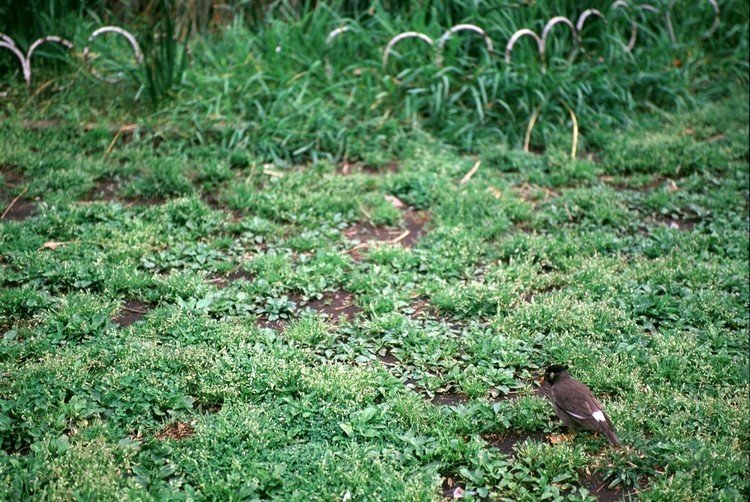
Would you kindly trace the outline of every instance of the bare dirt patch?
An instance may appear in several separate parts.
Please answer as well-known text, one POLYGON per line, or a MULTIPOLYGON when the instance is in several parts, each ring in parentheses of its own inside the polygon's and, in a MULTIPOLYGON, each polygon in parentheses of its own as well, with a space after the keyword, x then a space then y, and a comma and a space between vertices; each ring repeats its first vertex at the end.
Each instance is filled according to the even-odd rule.
POLYGON ((114 322, 121 327, 126 327, 142 320, 151 308, 151 306, 143 302, 136 300, 130 300, 125 302, 121 309, 115 317, 114 322))
POLYGON ((0 167, 0 176, 2 177, 4 185, 7 187, 15 187, 23 183, 24 179, 24 175, 19 171, 17 166, 10 164, 2 164, 0 167))
POLYGON ((400 171, 400 167, 397 161, 393 160, 388 164, 384 166, 376 167, 377 166, 363 165, 361 170, 365 173, 373 175, 380 175, 388 173, 397 173, 400 171))
POLYGON ((0 178, 2 178, 2 192, 0 192, 0 219, 16 221, 22 221, 34 215, 36 211, 36 203, 24 197, 27 189, 23 189, 18 195, 12 196, 6 188, 16 188, 22 185, 26 179, 23 173, 19 171, 17 166, 10 164, 0 164, 0 178))
MULTIPOLYGON (((603 183, 618 191, 625 191, 646 193, 659 187, 668 180, 659 176, 655 176, 650 180, 645 183, 635 183, 630 180, 621 178, 617 179, 613 176, 609 175, 600 175, 599 180, 603 183)), ((669 183, 674 183, 671 179, 669 183)))
POLYGON ((520 222, 513 225, 513 231, 518 232, 528 235, 534 235, 537 233, 534 229, 530 227, 530 222, 520 222))
POLYGON ((403 247, 410 248, 416 243, 423 233, 423 228, 429 220, 429 214, 425 211, 416 211, 410 209, 404 213, 404 219, 406 228, 410 233, 399 242, 403 247))
POLYGON ((59 120, 48 120, 23 120, 23 127, 30 130, 39 131, 57 128, 61 125, 59 120))
POLYGON ((601 502, 613 502, 623 500, 626 495, 635 495, 635 489, 622 490, 619 486, 612 488, 608 488, 608 484, 600 473, 596 472, 585 476, 581 479, 581 484, 594 496, 601 502))
POLYGON ((411 317, 430 316, 437 316, 437 312, 435 308, 431 305, 427 299, 423 298, 418 298, 410 302, 409 306, 409 310, 411 310, 411 317))
POLYGON ((515 185, 511 187, 512 191, 521 199, 534 205, 541 202, 545 202, 552 198, 559 197, 559 194, 548 188, 539 185, 531 184, 525 182, 519 185, 515 185))
POLYGON ((160 197, 151 197, 149 198, 130 198, 126 199, 127 206, 132 207, 149 207, 158 206, 163 204, 167 202, 167 199, 160 197))
POLYGON ((206 401, 196 400, 193 405, 194 408, 202 413, 209 414, 213 414, 217 413, 221 411, 223 407, 223 402, 210 402, 206 401))
POLYGON ((512 457, 515 453, 516 445, 521 444, 528 439, 531 439, 535 441, 546 442, 547 440, 545 434, 541 432, 521 433, 509 431, 503 434, 491 434, 483 435, 482 437, 491 447, 499 449, 502 452, 512 457))
POLYGON ((36 203, 27 199, 20 198, 16 199, 12 199, 8 201, 2 201, 4 209, 2 209, 2 218, 0 219, 15 221, 23 221, 33 216, 36 212, 36 203))
POLYGON ((675 230, 689 232, 693 231, 700 222, 698 219, 678 219, 666 216, 656 216, 658 217, 649 218, 638 225, 637 229, 639 233, 645 237, 649 237, 652 233, 651 230, 655 227, 666 227, 675 230))
POLYGON ((351 320, 359 313, 364 310, 355 304, 353 295, 346 291, 337 291, 335 292, 325 292, 322 298, 311 301, 305 306, 312 309, 336 320, 343 318, 346 320, 351 320))
POLYGON ((204 202, 211 208, 217 210, 222 209, 223 205, 216 197, 214 194, 204 193, 201 197, 204 202))
POLYGON ((546 151, 546 146, 538 145, 534 144, 530 144, 527 153, 539 156, 544 156, 544 155, 546 151))
POLYGON ((382 244, 399 245, 408 249, 412 248, 417 242, 423 233, 423 228, 429 220, 429 214, 424 211, 417 211, 409 208, 403 211, 404 228, 377 226, 367 223, 356 223, 343 232, 347 239, 358 243, 350 252, 355 260, 361 260, 361 251, 365 248, 382 244))
POLYGON ((276 319, 272 321, 268 320, 267 316, 263 316, 258 318, 257 322, 260 327, 270 329, 277 331, 283 331, 289 319, 276 319))
POLYGON ((337 173, 345 176, 353 174, 363 174, 371 176, 378 176, 388 174, 398 173, 400 169, 398 162, 394 160, 388 164, 383 166, 374 166, 363 164, 359 162, 355 162, 345 161, 341 163, 341 168, 337 170, 337 173))
POLYGON ((655 221, 672 229, 682 230, 687 231, 692 231, 696 225, 700 221, 692 219, 677 219, 669 217, 657 217, 655 221))
POLYGON ((240 210, 230 208, 213 194, 209 193, 202 193, 201 198, 205 204, 209 207, 214 210, 228 212, 231 216, 231 221, 238 221, 242 219, 243 215, 240 210))
POLYGON ((416 386, 417 386, 418 382, 416 379, 412 378, 405 378, 403 382, 406 387, 412 389, 413 391, 416 386))
POLYGON ((497 396, 492 399, 493 402, 500 402, 504 401, 517 399, 520 395, 520 393, 516 391, 509 391, 509 392, 502 394, 497 395, 497 396))
POLYGON ((400 362, 390 351, 386 351, 384 354, 380 354, 376 355, 377 359, 383 364, 387 366, 394 366, 399 364, 400 362))
POLYGON ((344 235, 350 240, 354 241, 358 241, 362 243, 375 242, 386 242, 394 239, 404 232, 403 230, 393 227, 376 226, 369 223, 357 223, 344 231, 344 235))
POLYGON ((250 273, 242 269, 237 269, 226 275, 218 275, 209 281, 215 285, 219 288, 223 288, 236 281, 243 280, 248 282, 252 282, 254 276, 250 273))
POLYGON ((193 436, 195 433, 195 429, 189 424, 182 422, 172 422, 158 432, 155 437, 160 440, 172 439, 179 440, 193 436))
POLYGON ((85 200, 90 201, 106 201, 108 202, 117 200, 118 183, 114 179, 105 178, 97 181, 95 187, 86 195, 85 200))
POLYGON ((464 498, 465 494, 465 490, 463 486, 460 485, 456 478, 459 477, 456 475, 448 474, 443 476, 442 491, 443 498, 448 499, 457 499, 464 498))
POLYGON ((230 282, 240 280, 244 280, 249 282, 253 280, 254 276, 250 273, 241 269, 239 269, 232 272, 226 276, 226 280, 230 282))
POLYGON ((468 396, 462 394, 446 392, 439 392, 434 395, 430 401, 432 404, 440 406, 458 406, 467 403, 469 400, 468 396))

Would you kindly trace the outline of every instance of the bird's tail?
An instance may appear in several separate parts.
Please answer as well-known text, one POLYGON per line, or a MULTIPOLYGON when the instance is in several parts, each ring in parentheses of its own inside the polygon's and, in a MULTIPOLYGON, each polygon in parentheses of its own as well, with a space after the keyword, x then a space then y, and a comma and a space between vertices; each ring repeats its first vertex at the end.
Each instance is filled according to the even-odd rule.
POLYGON ((602 432, 613 445, 619 446, 620 442, 613 428, 609 425, 605 425, 602 429, 602 432))

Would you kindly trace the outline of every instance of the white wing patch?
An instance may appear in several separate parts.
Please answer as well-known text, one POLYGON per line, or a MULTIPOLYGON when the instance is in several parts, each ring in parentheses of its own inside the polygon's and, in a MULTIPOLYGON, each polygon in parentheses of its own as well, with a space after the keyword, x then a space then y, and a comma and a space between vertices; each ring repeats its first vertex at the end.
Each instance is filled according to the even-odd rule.
POLYGON ((585 420, 585 417, 582 416, 568 411, 567 413, 577 419, 581 420, 585 420))
POLYGON ((595 420, 599 422, 605 422, 606 420, 604 415, 602 411, 600 410, 596 410, 592 415, 595 420))

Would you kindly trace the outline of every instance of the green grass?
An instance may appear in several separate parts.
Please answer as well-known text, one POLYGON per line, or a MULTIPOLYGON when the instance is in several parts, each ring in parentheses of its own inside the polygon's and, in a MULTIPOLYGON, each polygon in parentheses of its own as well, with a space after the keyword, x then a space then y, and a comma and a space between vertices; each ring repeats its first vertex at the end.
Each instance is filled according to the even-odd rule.
MULTIPOLYGON (((102 128, 84 132, 72 126, 33 132, 24 127, 22 111, 0 126, 3 208, 15 194, 36 201, 36 214, 27 220, 2 222, 0 237, 0 499, 345 499, 435 500, 446 477, 477 495, 519 500, 593 498, 586 486, 591 473, 651 500, 744 500, 750 494, 748 456, 748 151, 747 94, 676 115, 630 117, 637 125, 624 130, 602 124, 587 131, 578 161, 567 158, 569 141, 561 132, 541 156, 487 143, 471 157, 427 132, 402 135, 395 172, 386 168, 394 153, 388 148, 370 149, 384 167, 371 172, 322 160, 283 168, 263 164, 256 151, 170 139, 155 146, 150 137, 123 141, 102 128), (564 362, 600 396, 625 446, 612 450, 603 438, 580 432, 572 442, 553 445, 538 435, 561 431, 550 405, 534 391, 541 367, 564 362), (407 216, 384 197, 391 194, 429 217, 413 247, 389 244, 353 250, 361 225, 407 227, 407 216), (349 321, 333 322, 307 303, 345 291, 362 311, 349 321), (140 322, 122 328, 115 320, 125 301, 133 300, 147 313, 140 322), (491 444, 509 433, 521 438, 512 457, 491 444), (163 436, 166 427, 186 423, 192 433, 179 439, 163 436), (456 407, 430 403, 435 395, 461 397, 456 407), (483 163, 467 183, 459 184, 477 158, 483 163), (241 272, 244 276, 223 286, 216 279, 241 272)), ((191 106, 183 94, 176 106, 191 106)))
POLYGON ((585 8, 578 2, 559 0, 499 6, 492 2, 459 1, 383 2, 276 2, 262 20, 236 6, 233 20, 197 34, 186 42, 193 52, 192 64, 187 69, 183 45, 173 40, 172 33, 183 34, 189 29, 183 12, 174 26, 166 2, 154 2, 148 13, 110 13, 101 5, 96 14, 79 12, 72 1, 68 11, 48 0, 49 8, 38 7, 35 22, 19 20, 0 30, 17 37, 22 48, 31 42, 23 31, 37 32, 39 23, 75 42, 79 54, 91 33, 105 18, 136 32, 145 53, 145 63, 136 66, 125 42, 116 35, 95 40, 92 50, 101 56, 95 64, 103 72, 118 70, 131 78, 113 87, 91 78, 76 55, 68 57, 66 66, 58 64, 65 55, 46 44, 34 59, 33 87, 28 91, 15 74, 16 65, 8 51, 0 51, 0 68, 8 68, 8 98, 0 104, 3 113, 31 118, 58 119, 70 125, 108 120, 114 124, 137 122, 150 134, 167 140, 184 139, 194 144, 247 150, 252 161, 291 165, 322 160, 360 160, 377 167, 406 154, 413 136, 425 131, 464 152, 475 153, 497 143, 520 147, 530 118, 539 105, 546 104, 530 141, 538 149, 555 142, 570 144, 571 125, 566 106, 574 111, 585 138, 600 126, 627 127, 634 112, 688 110, 748 87, 748 3, 738 0, 722 2, 721 29, 706 41, 695 35, 708 28, 713 20, 709 4, 688 11, 675 7, 674 24, 677 43, 673 44, 660 15, 641 13, 632 18, 639 26, 638 42, 632 54, 622 50, 629 34, 629 22, 620 12, 609 12, 609 2, 594 2, 584 7, 596 7, 607 13, 608 23, 590 19, 582 35, 582 49, 571 64, 566 61, 573 42, 564 25, 553 28, 548 45, 548 71, 542 75, 538 55, 527 38, 518 42, 510 65, 504 64, 504 46, 515 31, 526 27, 540 33, 546 21, 561 14, 575 21, 585 8), (420 30, 437 41, 447 28, 459 23, 474 23, 484 28, 496 44, 495 54, 488 55, 476 34, 458 33, 445 45, 445 65, 440 69, 427 45, 410 39, 397 44, 387 68, 381 66, 383 49, 391 38, 404 31, 420 30), (324 42, 332 29, 345 25, 353 28, 328 44, 324 42))
POLYGON ((424 45, 404 40, 384 71, 381 50, 393 35, 413 29, 437 38, 454 23, 473 22, 488 30, 499 54, 516 28, 540 29, 555 14, 576 18, 584 6, 563 0, 503 6, 487 2, 277 2, 264 8, 232 3, 234 20, 211 23, 209 2, 153 2, 143 12, 65 0, 35 0, 31 8, 0 14, 0 28, 25 48, 35 37, 55 31, 82 48, 92 30, 105 22, 120 22, 137 34, 147 58, 142 66, 133 65, 121 39, 96 40, 97 68, 127 76, 113 87, 88 76, 79 59, 44 45, 35 56, 32 87, 24 87, 9 52, 1 50, 0 211, 20 197, 0 226, 0 499, 436 500, 451 482, 473 497, 513 500, 592 499, 599 481, 647 500, 745 500, 749 497, 748 331, 748 2, 722 2, 721 30, 706 41, 695 35, 711 24, 710 6, 674 12, 675 45, 657 16, 636 14, 640 37, 632 55, 621 51, 629 26, 622 16, 588 24, 574 64, 565 63, 571 41, 563 27, 555 28, 545 75, 528 39, 519 43, 510 66, 482 51, 479 38, 461 33, 446 45, 445 68, 436 67, 424 45), (545 437, 562 430, 549 405, 535 390, 542 367, 564 363, 601 398, 625 446, 617 450, 590 433, 554 446, 545 437), (535 154, 520 152, 528 120, 546 102, 530 141, 535 154), (577 159, 570 159, 571 131, 567 105, 575 112, 580 130, 577 159), (171 32, 185 33, 192 22, 191 63, 171 32), (326 47, 326 34, 344 24, 354 28, 326 47), (466 183, 461 181, 479 160, 479 168, 466 183), (323 312, 353 314, 337 321, 323 312))

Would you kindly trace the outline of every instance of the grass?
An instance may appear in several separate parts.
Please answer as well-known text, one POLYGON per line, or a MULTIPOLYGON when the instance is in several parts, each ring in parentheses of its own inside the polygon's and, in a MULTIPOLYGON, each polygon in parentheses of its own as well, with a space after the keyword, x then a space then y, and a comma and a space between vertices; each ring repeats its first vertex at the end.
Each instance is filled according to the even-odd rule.
POLYGON ((395 165, 389 149, 380 149, 382 167, 322 160, 283 168, 263 164, 253 153, 232 147, 120 135, 103 128, 29 130, 19 112, 1 126, 3 207, 16 195, 35 211, 28 217, 13 209, 0 228, 0 499, 372 499, 433 500, 458 486, 474 496, 520 500, 596 498, 601 484, 650 500, 745 500, 748 495, 748 205, 748 95, 739 96, 686 113, 633 116, 633 127, 621 131, 605 125, 588 130, 578 159, 571 160, 565 134, 556 135, 542 156, 492 144, 483 145, 473 157, 425 132, 404 136, 395 165), (563 362, 602 399, 625 446, 614 450, 600 437, 580 432, 572 442, 552 445, 545 437, 561 427, 535 386, 541 367, 563 362), (397 242, 362 245, 375 232, 379 241, 394 241, 408 227, 414 234, 397 242), (478 158, 482 165, 465 184, 459 183, 478 158), (397 209, 385 195, 398 197, 409 209, 397 209), (352 317, 337 317, 344 306, 352 317))
POLYGON ((382 70, 382 49, 396 33, 417 29, 436 39, 451 25, 469 21, 485 28, 500 52, 513 31, 526 26, 540 32, 546 20, 561 13, 575 19, 582 6, 564 0, 498 7, 484 2, 276 2, 260 8, 240 2, 213 23, 211 2, 150 2, 142 13, 108 2, 35 0, 31 8, 0 14, 0 28, 25 49, 36 36, 53 32, 74 41, 79 52, 96 26, 118 20, 138 35, 146 57, 142 66, 133 64, 122 39, 102 37, 92 44, 98 70, 127 77, 114 87, 94 80, 77 57, 44 44, 34 58, 32 87, 22 86, 9 52, 0 52, 3 80, 0 133, 0 238, 0 499, 131 499, 435 500, 460 488, 473 498, 578 500, 636 495, 647 500, 744 500, 748 498, 748 341, 748 3, 722 2, 721 30, 705 41, 696 35, 712 23, 710 7, 674 12, 675 44, 661 21, 646 11, 634 15, 640 38, 632 55, 622 52, 629 26, 625 12, 608 12, 608 23, 588 23, 575 61, 566 62, 572 41, 562 26, 554 29, 545 74, 529 40, 520 41, 510 66, 483 51, 480 38, 463 32, 446 43, 445 67, 438 67, 421 41, 404 40, 382 70), (601 398, 625 446, 616 450, 587 432, 558 445, 547 439, 562 429, 536 384, 542 368, 564 363, 601 398), (520 151, 530 117, 543 104, 528 154, 520 151), (580 128, 578 155, 572 160, 569 106, 580 128), (352 29, 326 46, 327 33, 344 24, 352 29))
MULTIPOLYGON (((186 69, 188 54, 172 35, 181 35, 193 28, 181 15, 173 27, 169 6, 180 2, 151 2, 146 15, 124 15, 123 24, 137 35, 147 56, 141 68, 134 64, 124 39, 102 37, 92 42, 92 51, 103 56, 94 63, 102 72, 131 75, 115 88, 91 78, 74 52, 64 68, 46 63, 65 57, 50 44, 42 47, 34 60, 33 89, 11 84, 1 109, 8 115, 61 120, 70 125, 91 122, 136 122, 166 139, 187 139, 191 143, 247 150, 253 160, 288 165, 325 160, 351 160, 379 166, 404 153, 413 135, 425 131, 463 152, 473 153, 497 143, 521 146, 530 117, 540 105, 546 104, 530 141, 538 149, 571 129, 567 106, 575 112, 584 138, 601 126, 627 127, 634 112, 684 110, 731 95, 748 84, 748 4, 733 0, 722 6, 721 29, 706 41, 695 35, 713 23, 710 7, 674 13, 675 44, 660 16, 643 12, 632 17, 639 27, 638 43, 631 54, 622 50, 629 36, 629 21, 622 8, 611 12, 603 1, 591 4, 607 14, 607 22, 589 21, 582 33, 582 48, 572 63, 567 61, 574 42, 563 26, 554 27, 547 48, 548 71, 542 75, 540 59, 528 37, 518 42, 510 65, 504 64, 504 46, 515 31, 527 27, 540 33, 546 21, 561 14, 576 20, 583 10, 577 2, 555 1, 498 7, 492 3, 468 1, 447 2, 333 2, 315 7, 294 2, 278 2, 261 18, 238 7, 233 18, 188 40, 193 65, 186 69), (438 67, 430 48, 422 41, 404 40, 396 46, 387 68, 381 67, 382 51, 390 39, 403 31, 418 30, 437 40, 450 27, 459 23, 477 23, 495 42, 496 54, 487 54, 480 37, 463 31, 446 42, 444 67, 438 67), (329 32, 344 25, 352 28, 326 45, 329 32)), ((72 13, 62 17, 61 8, 48 8, 57 18, 40 7, 36 24, 47 22, 49 31, 69 38, 81 52, 91 32, 106 20, 118 21, 116 13, 83 16, 70 1, 72 13)), ((17 37, 22 48, 31 43, 21 28, 36 33, 38 25, 19 21, 1 29, 17 37)), ((8 51, 1 51, 0 64, 13 71, 17 68, 8 51)))

